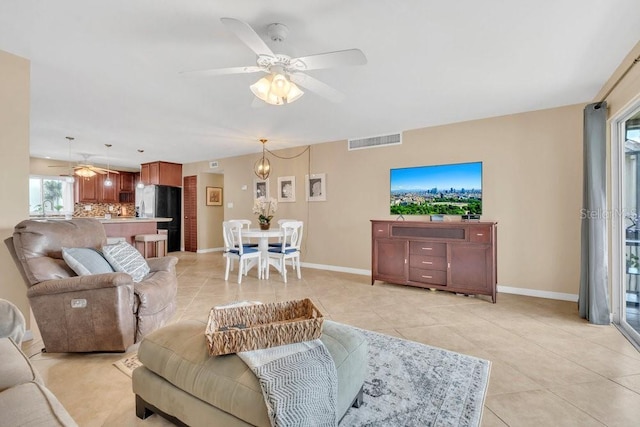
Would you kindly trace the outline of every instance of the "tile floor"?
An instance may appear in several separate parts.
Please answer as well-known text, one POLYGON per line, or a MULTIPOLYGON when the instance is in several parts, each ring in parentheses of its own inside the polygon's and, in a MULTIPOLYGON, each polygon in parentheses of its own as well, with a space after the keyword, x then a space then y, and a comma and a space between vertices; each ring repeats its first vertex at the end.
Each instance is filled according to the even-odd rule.
MULTIPOLYGON (((491 304, 486 297, 464 297, 448 293, 378 283, 371 287, 369 277, 303 268, 303 280, 298 280, 292 273, 286 286, 276 272, 268 281, 256 279, 253 269, 239 286, 235 279, 225 282, 221 254, 174 253, 180 258, 179 267, 178 311, 172 321, 190 318, 206 319, 210 306, 247 299, 265 302, 310 297, 327 317, 337 321, 492 360, 492 368, 482 426, 640 426, 640 353, 612 326, 594 326, 579 318, 575 303, 504 294, 499 294, 497 304, 491 304)), ((130 378, 111 365, 125 354, 41 354, 42 341, 37 338, 22 345, 49 386, 80 426, 166 426, 171 424, 155 415, 143 421, 136 418, 130 378)))

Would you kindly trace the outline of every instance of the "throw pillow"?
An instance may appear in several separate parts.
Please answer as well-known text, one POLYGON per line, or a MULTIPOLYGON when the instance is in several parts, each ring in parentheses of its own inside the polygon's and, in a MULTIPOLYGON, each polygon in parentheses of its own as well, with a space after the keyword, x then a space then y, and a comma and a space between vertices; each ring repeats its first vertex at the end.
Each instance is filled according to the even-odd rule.
POLYGON ((88 275, 108 273, 114 272, 114 270, 101 253, 94 249, 90 248, 62 248, 62 254, 63 258, 69 267, 79 276, 88 275))
POLYGON ((139 251, 127 242, 121 242, 114 245, 107 245, 102 248, 104 256, 114 269, 119 272, 124 272, 130 275, 134 282, 140 282, 150 271, 149 265, 139 251))

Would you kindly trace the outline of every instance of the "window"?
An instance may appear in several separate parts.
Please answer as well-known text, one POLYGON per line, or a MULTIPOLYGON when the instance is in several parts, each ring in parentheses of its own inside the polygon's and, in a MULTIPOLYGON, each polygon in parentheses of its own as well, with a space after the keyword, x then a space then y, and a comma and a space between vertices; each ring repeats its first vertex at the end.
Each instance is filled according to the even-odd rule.
POLYGON ((31 176, 29 180, 29 215, 36 216, 63 215, 66 213, 72 213, 74 209, 73 196, 73 180, 69 178, 38 176, 31 176))

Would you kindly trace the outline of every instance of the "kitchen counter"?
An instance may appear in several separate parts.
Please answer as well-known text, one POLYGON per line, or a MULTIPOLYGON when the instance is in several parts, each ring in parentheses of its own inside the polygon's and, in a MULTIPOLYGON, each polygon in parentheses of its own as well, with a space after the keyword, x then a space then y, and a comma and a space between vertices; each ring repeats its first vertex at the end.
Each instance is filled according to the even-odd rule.
POLYGON ((103 218, 97 218, 101 223, 106 224, 136 223, 141 223, 150 222, 154 223, 161 222, 168 222, 172 221, 172 218, 168 218, 160 217, 152 218, 130 217, 113 217, 109 219, 103 218))

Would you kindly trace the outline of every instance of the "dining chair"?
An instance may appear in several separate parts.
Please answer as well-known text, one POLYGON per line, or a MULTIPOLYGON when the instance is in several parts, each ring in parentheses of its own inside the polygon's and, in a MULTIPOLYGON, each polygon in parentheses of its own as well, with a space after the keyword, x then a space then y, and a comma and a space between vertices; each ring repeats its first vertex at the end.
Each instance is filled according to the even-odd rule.
POLYGON ((223 221, 223 235, 225 248, 223 256, 226 258, 225 281, 227 281, 229 276, 229 272, 232 267, 233 260, 238 260, 238 283, 240 285, 243 273, 246 277, 248 270, 253 266, 247 261, 257 259, 258 278, 262 279, 262 268, 261 270, 262 260, 261 251, 255 247, 249 247, 242 244, 242 224, 236 221, 223 221))
MULTIPOLYGON (((278 227, 281 228, 283 223, 288 222, 294 222, 298 220, 292 219, 281 219, 277 221, 278 227)), ((278 237, 278 241, 276 242, 271 242, 267 245, 270 247, 276 247, 281 246, 282 238, 280 237, 278 237)))
MULTIPOLYGON (((229 220, 229 222, 236 222, 241 223, 243 227, 247 229, 247 230, 251 228, 251 224, 252 224, 251 220, 245 219, 236 219, 234 220, 229 220)), ((244 241, 243 245, 245 246, 252 247, 258 247, 258 243, 253 243, 250 238, 245 238, 244 241)))
MULTIPOLYGON (((278 262, 276 266, 280 272, 285 283, 287 283, 287 277, 286 260, 291 260, 292 268, 296 269, 298 279, 301 279, 300 262, 300 251, 303 233, 303 221, 289 221, 281 224, 280 227, 282 231, 282 240, 279 246, 275 247, 270 247, 267 252, 268 259, 275 258, 278 262)), ((267 267, 266 272, 266 279, 269 279, 269 270, 267 267)))

